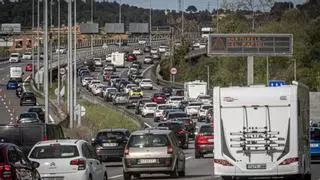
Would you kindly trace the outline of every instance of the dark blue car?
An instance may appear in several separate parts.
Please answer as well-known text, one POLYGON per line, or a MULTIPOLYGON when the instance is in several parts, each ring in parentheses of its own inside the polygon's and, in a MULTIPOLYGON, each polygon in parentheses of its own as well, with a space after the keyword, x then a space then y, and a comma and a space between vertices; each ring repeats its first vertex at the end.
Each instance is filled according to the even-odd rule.
POLYGON ((311 161, 314 162, 320 162, 320 127, 311 127, 310 130, 310 140, 311 138, 310 147, 311 161))
POLYGON ((15 80, 9 80, 7 84, 7 89, 17 89, 19 85, 17 81, 15 80))

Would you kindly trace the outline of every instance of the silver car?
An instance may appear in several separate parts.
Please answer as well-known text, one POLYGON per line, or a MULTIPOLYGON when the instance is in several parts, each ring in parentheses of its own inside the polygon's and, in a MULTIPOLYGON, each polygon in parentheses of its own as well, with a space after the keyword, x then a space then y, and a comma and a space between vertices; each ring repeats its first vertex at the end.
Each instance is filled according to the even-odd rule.
POLYGON ((113 103, 113 105, 122 104, 128 103, 127 102, 127 94, 119 93, 117 93, 114 97, 112 101, 113 103))
POLYGON ((132 133, 126 146, 124 151, 123 164, 123 175, 125 180, 130 180, 132 176, 138 177, 142 174, 153 174, 157 173, 166 174, 170 174, 171 177, 185 176, 185 155, 183 151, 179 148, 179 142, 173 132, 169 130, 153 129, 146 129, 144 130, 140 130, 132 133))

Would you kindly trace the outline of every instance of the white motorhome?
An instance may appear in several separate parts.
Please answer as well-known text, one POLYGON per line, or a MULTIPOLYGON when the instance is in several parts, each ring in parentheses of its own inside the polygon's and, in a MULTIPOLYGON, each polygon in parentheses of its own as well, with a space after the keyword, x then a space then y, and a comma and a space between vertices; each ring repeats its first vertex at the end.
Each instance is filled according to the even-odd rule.
POLYGON ((185 82, 184 85, 184 95, 185 99, 195 99, 200 95, 207 95, 207 82, 197 80, 195 81, 185 82))
POLYGON ((214 155, 214 167, 215 175, 220 176, 224 179, 229 179, 233 177, 252 177, 287 176, 294 179, 301 177, 304 179, 311 179, 309 144, 309 91, 307 87, 294 81, 291 85, 287 85, 276 87, 255 86, 245 87, 229 87, 225 88, 215 87, 213 96, 214 102, 214 142, 215 146, 214 155))
POLYGON ((15 80, 18 82, 22 82, 22 80, 23 72, 21 67, 10 67, 10 79, 15 80))
POLYGON ((124 67, 125 65, 125 53, 115 52, 114 52, 110 55, 112 56, 111 63, 115 65, 113 66, 120 67, 124 67))

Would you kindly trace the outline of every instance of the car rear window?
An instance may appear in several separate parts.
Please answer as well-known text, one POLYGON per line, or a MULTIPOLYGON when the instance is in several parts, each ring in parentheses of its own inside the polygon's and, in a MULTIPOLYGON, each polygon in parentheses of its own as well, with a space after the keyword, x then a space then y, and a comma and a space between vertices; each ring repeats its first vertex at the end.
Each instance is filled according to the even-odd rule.
POLYGON ((313 131, 312 129, 310 134, 311 136, 311 140, 320 141, 320 129, 319 128, 314 128, 313 131))
POLYGON ((0 149, 0 163, 4 163, 5 161, 5 150, 4 149, 0 149))
POLYGON ((65 158, 71 158, 79 156, 79 153, 77 147, 72 145, 68 145, 52 144, 54 145, 43 146, 39 146, 34 148, 30 154, 30 158, 37 159, 46 159, 65 158))
POLYGON ((171 130, 174 132, 176 132, 182 129, 183 127, 183 125, 179 123, 171 123, 170 127, 170 131, 171 130))
POLYGON ((179 97, 175 98, 171 98, 170 100, 175 101, 182 101, 183 99, 183 97, 179 98, 179 97))
POLYGON ((101 132, 97 134, 97 140, 104 141, 108 140, 109 139, 121 139, 125 137, 125 134, 122 132, 116 131, 112 131, 114 132, 101 132))
POLYGON ((171 109, 171 106, 165 105, 161 105, 163 106, 158 106, 159 111, 160 110, 171 109))
POLYGON ((141 148, 148 147, 165 147, 169 145, 169 141, 167 135, 161 134, 145 134, 143 135, 132 135, 128 143, 129 147, 141 148))
POLYGON ((22 113, 24 114, 20 114, 20 118, 36 118, 36 114, 32 113, 22 113))
POLYGON ((201 133, 207 135, 212 135, 213 131, 213 127, 212 127, 208 125, 209 126, 201 126, 200 130, 198 131, 201 133))
POLYGON ((42 109, 40 108, 31 108, 27 111, 30 112, 38 112, 36 113, 42 112, 42 109))
POLYGON ((132 100, 137 100, 141 98, 138 96, 130 96, 129 99, 132 100))
POLYGON ((170 113, 168 116, 169 119, 174 118, 188 117, 187 116, 187 114, 185 113, 170 113))

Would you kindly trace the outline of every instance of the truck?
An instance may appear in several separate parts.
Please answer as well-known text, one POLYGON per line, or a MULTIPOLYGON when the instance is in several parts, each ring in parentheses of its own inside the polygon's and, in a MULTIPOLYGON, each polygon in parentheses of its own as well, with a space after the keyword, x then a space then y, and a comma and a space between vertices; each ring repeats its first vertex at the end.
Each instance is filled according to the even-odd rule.
POLYGON ((214 29, 210 27, 202 27, 201 30, 201 37, 203 38, 207 38, 210 36, 208 35, 214 32, 214 29))
POLYGON ((207 95, 207 82, 202 81, 198 80, 194 81, 186 82, 184 84, 184 97, 186 100, 191 99, 195 99, 200 95, 207 95))
POLYGON ((18 82, 22 82, 22 80, 23 72, 22 67, 10 67, 10 79, 12 80, 16 80, 18 82))
POLYGON ((112 64, 114 64, 114 66, 119 67, 124 67, 125 65, 125 53, 119 52, 114 52, 110 55, 112 56, 111 61, 112 64))
POLYGON ((308 87, 295 81, 288 85, 283 85, 275 87, 269 87, 262 85, 255 85, 247 87, 215 87, 213 91, 214 113, 213 112, 214 138, 214 173, 223 179, 261 177, 282 177, 292 179, 311 179, 311 171, 309 147, 309 92, 308 87))

